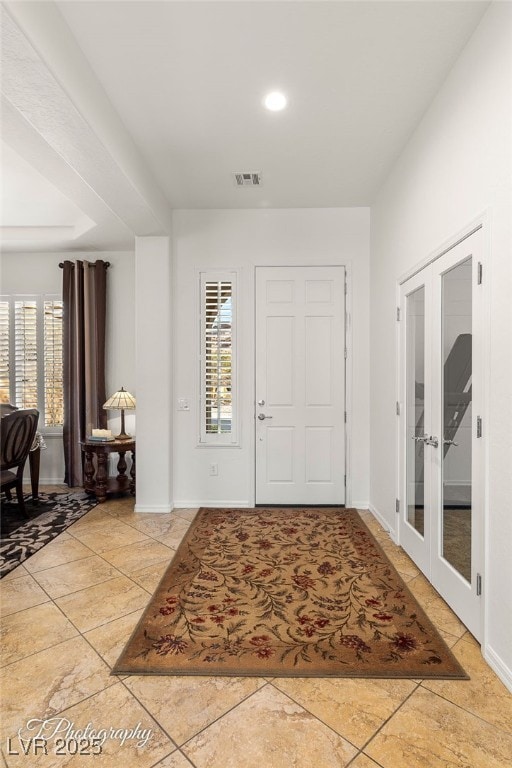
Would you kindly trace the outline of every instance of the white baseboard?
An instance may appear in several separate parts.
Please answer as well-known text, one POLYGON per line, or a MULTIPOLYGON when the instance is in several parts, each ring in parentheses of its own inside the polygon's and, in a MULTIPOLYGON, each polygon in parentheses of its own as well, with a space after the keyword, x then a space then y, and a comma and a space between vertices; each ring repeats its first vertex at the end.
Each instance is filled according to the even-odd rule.
MULTIPOLYGON (((58 478, 39 477, 39 486, 41 487, 47 485, 64 485, 63 475, 58 478)), ((30 485, 30 477, 27 479, 24 478, 24 485, 30 485)))
POLYGON ((385 517, 381 514, 373 504, 369 503, 368 506, 369 511, 373 514, 383 528, 387 531, 394 542, 397 543, 397 531, 393 528, 390 527, 389 523, 385 517))
POLYGON ((488 646, 482 647, 482 650, 484 659, 494 671, 511 693, 512 693, 512 670, 508 668, 499 655, 493 651, 493 649, 488 646))
POLYGON ((174 500, 174 508, 182 508, 186 509, 191 508, 207 507, 220 508, 248 508, 253 506, 246 500, 239 501, 235 500, 174 500))
POLYGON ((169 514, 173 509, 176 505, 172 502, 168 504, 162 505, 151 505, 135 504, 134 511, 137 513, 148 513, 169 514))
POLYGON ((348 508, 354 508, 362 510, 368 510, 369 508, 369 502, 367 501, 352 501, 350 505, 347 505, 348 508))

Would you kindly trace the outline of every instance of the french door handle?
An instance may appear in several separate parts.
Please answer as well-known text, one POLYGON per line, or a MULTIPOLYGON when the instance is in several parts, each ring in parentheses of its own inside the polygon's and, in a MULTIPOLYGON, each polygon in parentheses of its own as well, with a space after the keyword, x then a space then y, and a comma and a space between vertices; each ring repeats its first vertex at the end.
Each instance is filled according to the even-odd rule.
POLYGON ((271 419, 274 417, 266 415, 263 413, 259 413, 258 415, 258 419, 260 420, 271 419))
POLYGON ((443 444, 445 445, 449 445, 458 446, 459 444, 452 440, 445 440, 447 439, 443 440, 443 444))
POLYGON ((412 436, 412 439, 417 442, 422 442, 433 447, 438 448, 439 442, 437 438, 431 435, 430 436, 426 435, 420 436, 412 436))

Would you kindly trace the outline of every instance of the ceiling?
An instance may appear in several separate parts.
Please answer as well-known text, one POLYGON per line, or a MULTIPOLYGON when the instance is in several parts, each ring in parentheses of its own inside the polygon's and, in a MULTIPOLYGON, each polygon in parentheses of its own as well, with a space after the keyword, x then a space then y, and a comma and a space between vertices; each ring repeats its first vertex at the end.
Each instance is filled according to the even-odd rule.
MULTIPOLYGON (((56 4, 67 25, 66 33, 75 39, 170 207, 174 208, 327 207, 369 205, 486 10, 489 2, 384 2, 278 2, 258 0, 251 2, 180 2, 140 2, 60 2, 56 4), (266 93, 279 88, 288 96, 288 106, 283 112, 269 113, 261 104, 266 93), (236 188, 233 172, 262 172, 261 188, 236 188)), ((17 195, 21 187, 15 183, 3 193, 17 195)), ((13 156, 6 156, 12 180, 13 156)), ((59 187, 57 176, 51 182, 59 187)))

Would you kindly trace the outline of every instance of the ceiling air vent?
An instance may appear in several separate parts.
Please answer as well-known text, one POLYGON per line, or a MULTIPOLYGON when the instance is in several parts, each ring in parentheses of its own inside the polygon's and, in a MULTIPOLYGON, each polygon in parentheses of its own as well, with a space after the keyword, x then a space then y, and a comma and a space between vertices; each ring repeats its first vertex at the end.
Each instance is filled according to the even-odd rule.
POLYGON ((261 186, 261 173, 249 173, 237 173, 233 174, 237 186, 243 187, 252 186, 261 186))

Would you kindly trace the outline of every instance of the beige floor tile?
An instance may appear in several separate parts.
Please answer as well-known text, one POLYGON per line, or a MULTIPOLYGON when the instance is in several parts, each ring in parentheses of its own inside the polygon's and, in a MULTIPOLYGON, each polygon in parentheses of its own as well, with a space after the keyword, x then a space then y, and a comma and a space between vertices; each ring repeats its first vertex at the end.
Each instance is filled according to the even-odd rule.
POLYGON ((155 537, 161 542, 172 548, 177 549, 183 538, 187 532, 190 526, 189 522, 183 519, 176 519, 171 524, 167 532, 162 535, 155 537))
POLYGON ((66 530, 74 535, 75 531, 88 529, 94 526, 98 526, 111 524, 112 522, 111 518, 106 509, 102 505, 98 505, 81 517, 66 530))
POLYGON ((152 539, 145 539, 145 540, 109 551, 103 552, 102 557, 112 564, 122 572, 126 574, 131 574, 131 572, 140 570, 142 566, 147 567, 154 565, 163 561, 169 563, 174 554, 173 550, 163 544, 152 539))
POLYGON ((114 517, 121 517, 126 514, 133 512, 135 504, 135 499, 131 496, 126 495, 120 498, 112 497, 108 497, 107 501, 101 505, 102 510, 114 517))
POLYGON ((136 529, 117 520, 110 518, 109 522, 90 526, 89 528, 83 528, 76 530, 69 529, 71 534, 84 544, 92 549, 96 553, 100 554, 118 547, 129 545, 147 538, 144 533, 136 529))
POLYGON ((429 690, 456 704, 492 724, 512 734, 512 696, 508 690, 482 658, 480 648, 475 641, 462 639, 453 648, 453 652, 471 678, 469 681, 424 681, 423 686, 429 690))
POLYGON ((38 584, 31 575, 27 574, 5 582, 1 581, 0 592, 0 604, 2 617, 14 613, 48 601, 49 597, 38 584))
POLYGON ((115 568, 104 561, 101 557, 91 554, 90 557, 71 562, 35 573, 34 577, 53 599, 75 592, 122 575, 115 568))
POLYGON ((331 768, 344 768, 357 751, 354 747, 283 694, 271 686, 267 685, 219 720, 200 733, 183 747, 183 751, 198 768, 261 768, 266 765, 275 768, 311 768, 315 766, 325 766, 331 768))
POLYGON ((86 768, 92 765, 103 768, 150 768, 173 750, 175 745, 119 681, 116 684, 61 713, 62 718, 68 721, 75 730, 84 729, 90 722, 92 729, 99 731, 105 728, 108 734, 112 731, 118 734, 118 738, 106 738, 102 746, 101 754, 93 756, 89 755, 75 756, 69 753, 59 757, 55 753, 56 745, 54 737, 47 740, 48 756, 30 757, 30 763, 23 754, 9 759, 9 768, 25 768, 35 766, 42 768, 86 768), (139 738, 128 738, 121 744, 121 730, 126 731, 135 729, 139 724, 139 732, 146 731, 149 738, 144 745, 139 738))
POLYGON ((144 607, 148 601, 148 593, 125 576, 122 576, 78 592, 56 599, 56 603, 66 615, 82 633, 113 620, 144 607))
POLYGON ((420 687, 413 694, 367 746, 364 751, 386 768, 508 768, 512 762, 512 737, 499 730, 455 705, 420 687))
POLYGON ((1 671, 0 676, 2 695, 2 714, 1 737, 4 742, 7 737, 14 737, 20 727, 24 726, 30 718, 50 718, 65 709, 114 684, 117 680, 109 675, 110 669, 82 637, 75 637, 52 648, 47 649, 15 663, 1 671))
POLYGON ((40 550, 35 553, 26 561, 25 566, 27 571, 34 574, 42 570, 89 557, 93 554, 91 550, 71 536, 67 532, 63 532, 55 539, 40 550))
POLYGON ((143 613, 141 609, 100 626, 95 629, 86 632, 84 636, 112 669, 143 613))
POLYGON ((1 667, 53 646, 78 634, 75 628, 54 604, 49 602, 13 614, 4 618, 0 627, 1 667))
POLYGON ((423 575, 421 574, 408 583, 408 587, 437 628, 441 629, 459 638, 466 632, 466 628, 423 575))
POLYGON ((380 765, 363 753, 360 753, 350 765, 350 768, 380 768, 380 765))
POLYGON ((379 541, 380 544, 384 552, 390 560, 397 571, 402 575, 408 577, 408 581, 419 575, 420 572, 414 563, 401 547, 400 547, 389 540, 387 541, 379 541))
POLYGON ((295 701, 360 749, 380 726, 384 723, 412 692, 417 685, 411 680, 347 679, 334 680, 316 679, 279 678, 274 681, 274 685, 287 694, 295 701))
POLYGON ((199 508, 173 508, 173 514, 177 516, 185 519, 192 522, 196 516, 199 508))
POLYGON ((437 630, 449 648, 452 649, 454 645, 458 642, 460 638, 450 633, 439 627, 437 627, 437 630))
POLYGON ((179 751, 175 751, 174 753, 167 757, 156 765, 155 768, 193 768, 193 767, 189 760, 179 751))
POLYGON ((173 531, 177 527, 186 530, 190 524, 189 521, 172 513, 159 514, 155 513, 133 513, 129 515, 127 514, 122 517, 123 523, 127 524, 153 538, 158 538, 173 531))
POLYGON ((28 572, 24 566, 24 565, 20 564, 15 568, 4 576, 2 578, 1 583, 4 584, 13 579, 19 578, 22 576, 27 575, 28 572))
POLYGON ((130 676, 124 681, 126 685, 169 734, 178 745, 182 744, 264 685, 265 681, 257 678, 209 677, 183 676, 179 677, 169 676, 130 676), (177 719, 176 712, 180 713, 177 719))
MULTIPOLYGON (((170 562, 164 561, 157 564, 130 573, 130 578, 150 593, 153 594, 164 574, 169 566, 170 562)), ((169 548, 169 552, 171 553, 171 560, 176 551, 169 548)))

